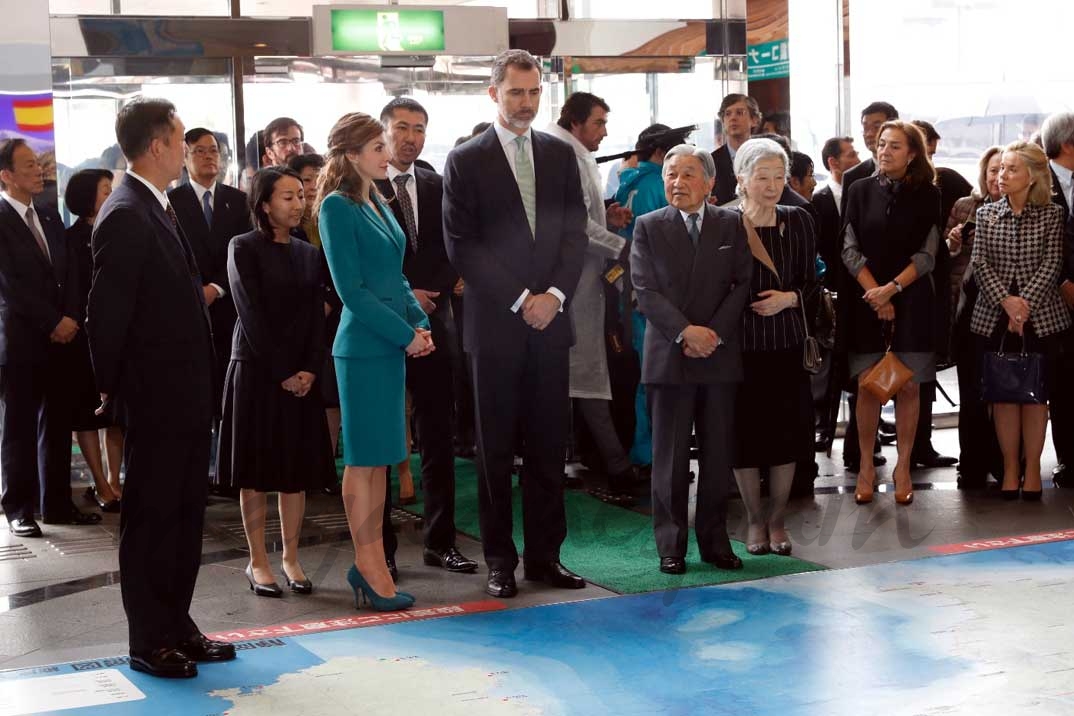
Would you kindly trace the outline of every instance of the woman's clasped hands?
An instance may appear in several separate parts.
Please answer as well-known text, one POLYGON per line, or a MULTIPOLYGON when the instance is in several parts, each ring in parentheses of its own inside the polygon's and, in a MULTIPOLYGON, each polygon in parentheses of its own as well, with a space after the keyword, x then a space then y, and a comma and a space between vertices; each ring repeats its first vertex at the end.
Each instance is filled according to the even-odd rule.
POLYGON ((432 353, 435 348, 430 330, 418 328, 415 332, 413 339, 406 348, 406 352, 407 356, 412 358, 421 357, 432 353))

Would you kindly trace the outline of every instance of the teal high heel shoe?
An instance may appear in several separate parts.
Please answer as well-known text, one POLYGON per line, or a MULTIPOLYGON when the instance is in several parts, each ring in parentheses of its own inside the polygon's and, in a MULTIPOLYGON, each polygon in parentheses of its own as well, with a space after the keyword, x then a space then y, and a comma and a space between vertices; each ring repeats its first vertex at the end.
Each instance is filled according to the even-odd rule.
POLYGON ((405 593, 398 593, 393 597, 383 597, 376 593, 361 574, 353 563, 347 573, 347 580, 353 590, 355 599, 355 608, 359 608, 363 603, 369 603, 376 611, 397 611, 409 608, 415 601, 413 596, 405 593))

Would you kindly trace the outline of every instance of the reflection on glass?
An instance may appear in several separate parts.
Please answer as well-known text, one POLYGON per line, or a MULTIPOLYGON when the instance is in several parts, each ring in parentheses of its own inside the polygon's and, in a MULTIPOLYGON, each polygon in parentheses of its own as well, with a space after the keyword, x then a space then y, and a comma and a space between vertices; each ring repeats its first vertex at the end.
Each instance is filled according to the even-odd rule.
POLYGON ((50 15, 102 15, 115 14, 156 16, 230 16, 230 0, 48 0, 50 15))
MULTIPOLYGON (((243 16, 272 17, 290 17, 311 16, 313 5, 330 4, 327 0, 241 0, 240 11, 243 16)), ((497 7, 506 7, 509 17, 522 18, 534 18, 550 16, 540 12, 541 7, 550 4, 537 0, 402 0, 399 5, 447 5, 497 7)), ((342 4, 353 5, 377 5, 381 6, 393 4, 387 0, 348 0, 342 4)))

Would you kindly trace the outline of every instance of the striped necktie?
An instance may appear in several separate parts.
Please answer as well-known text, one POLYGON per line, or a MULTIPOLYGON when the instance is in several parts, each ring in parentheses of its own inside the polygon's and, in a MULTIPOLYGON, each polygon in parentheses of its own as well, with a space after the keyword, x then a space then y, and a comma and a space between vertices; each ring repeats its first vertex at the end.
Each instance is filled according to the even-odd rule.
POLYGON ((525 211, 533 235, 535 238, 536 214, 536 197, 535 180, 533 166, 526 150, 527 137, 523 135, 515 138, 517 148, 515 162, 516 180, 521 196, 525 211))
POLYGON ((404 230, 407 236, 408 242, 413 252, 416 254, 418 250, 418 245, 417 234, 414 210, 410 195, 407 189, 407 184, 411 178, 410 174, 401 174, 395 177, 394 182, 396 185, 396 196, 399 202, 400 209, 404 219, 404 230))
POLYGON ((45 258, 51 263, 51 255, 47 244, 41 233, 38 229, 34 220, 35 212, 33 206, 28 206, 25 216, 25 220, 34 239, 45 258))
POLYGON ((207 191, 202 194, 202 208, 206 223, 210 229, 212 226, 213 215, 212 194, 207 191))

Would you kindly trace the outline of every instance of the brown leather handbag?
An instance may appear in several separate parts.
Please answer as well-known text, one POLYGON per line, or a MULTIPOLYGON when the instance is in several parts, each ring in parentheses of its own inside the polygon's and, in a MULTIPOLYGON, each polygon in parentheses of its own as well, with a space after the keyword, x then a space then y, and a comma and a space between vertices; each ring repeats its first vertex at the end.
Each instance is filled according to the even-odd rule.
POLYGON ((867 391, 879 400, 882 405, 886 403, 913 377, 913 371, 904 364, 891 349, 892 340, 894 335, 894 325, 892 321, 890 335, 885 353, 881 359, 869 369, 865 370, 859 378, 859 388, 867 391))

